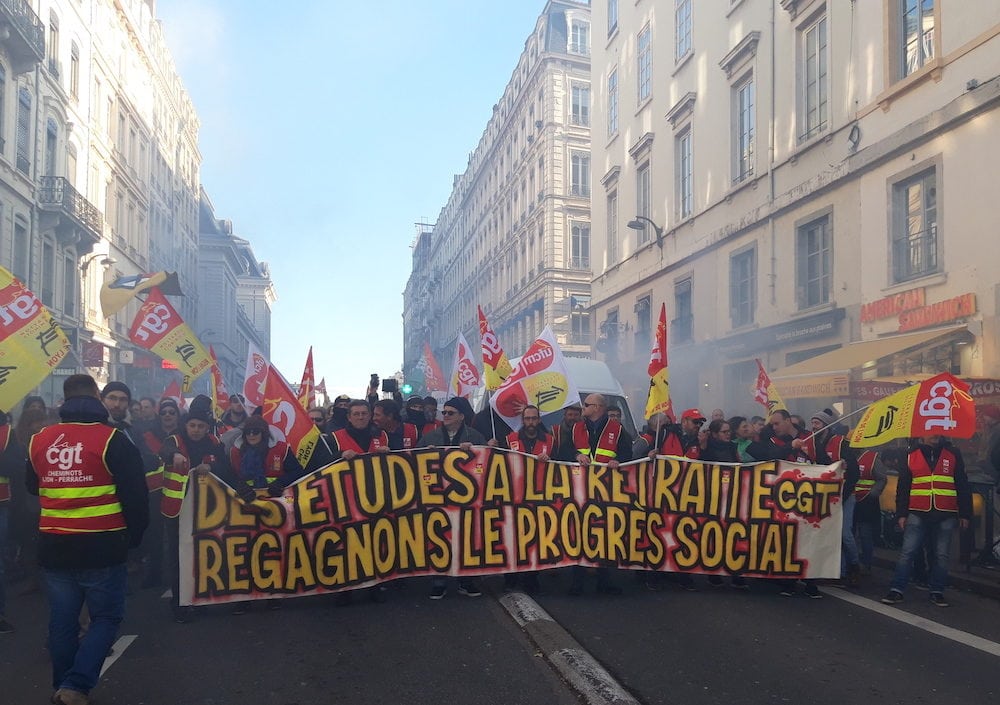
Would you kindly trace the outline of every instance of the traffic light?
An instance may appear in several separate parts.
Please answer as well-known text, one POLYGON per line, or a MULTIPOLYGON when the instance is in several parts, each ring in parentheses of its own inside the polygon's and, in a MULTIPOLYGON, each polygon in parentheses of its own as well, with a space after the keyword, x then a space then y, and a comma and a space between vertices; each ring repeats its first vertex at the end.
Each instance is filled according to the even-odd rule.
POLYGON ((404 383, 400 388, 400 392, 404 395, 408 395, 412 393, 413 389, 412 385, 408 383, 404 383))

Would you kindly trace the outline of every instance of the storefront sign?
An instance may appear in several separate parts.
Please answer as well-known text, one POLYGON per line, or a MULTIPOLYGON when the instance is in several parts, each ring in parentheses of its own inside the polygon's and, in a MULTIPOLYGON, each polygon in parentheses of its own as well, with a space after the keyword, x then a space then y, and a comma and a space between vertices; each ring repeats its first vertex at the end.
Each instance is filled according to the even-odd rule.
POLYGON ((899 331, 903 332, 915 330, 970 317, 977 312, 975 294, 970 292, 944 301, 914 309, 900 312, 899 317, 899 331))
MULTIPOLYGON (((854 382, 850 384, 850 398, 859 401, 875 401, 891 395, 909 386, 907 383, 887 381, 870 380, 854 382)), ((1000 397, 1000 379, 982 379, 962 378, 964 382, 969 384, 969 393, 977 402, 984 401, 988 399, 995 400, 1000 397)))
POLYGON ((839 323, 845 316, 845 308, 837 308, 804 318, 719 340, 718 349, 723 353, 730 356, 756 355, 765 351, 792 345, 806 341, 835 335, 838 331, 839 323))
POLYGON ((783 398, 791 398, 795 399, 829 397, 845 397, 849 391, 849 377, 843 373, 838 375, 830 375, 812 376, 798 380, 791 378, 780 379, 775 382, 783 398))
POLYGON ((862 305, 861 310, 861 323, 868 323, 878 320, 898 316, 900 313, 925 306, 925 288, 921 287, 909 290, 862 305))

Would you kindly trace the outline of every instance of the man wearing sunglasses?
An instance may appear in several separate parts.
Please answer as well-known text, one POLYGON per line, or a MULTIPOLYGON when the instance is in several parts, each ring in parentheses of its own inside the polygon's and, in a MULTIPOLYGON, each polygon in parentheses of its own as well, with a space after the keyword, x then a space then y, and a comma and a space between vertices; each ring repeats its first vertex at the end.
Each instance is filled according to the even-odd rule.
MULTIPOLYGON (((473 412, 469 401, 462 397, 454 397, 445 403, 442 409, 442 426, 424 434, 417 443, 417 447, 458 447, 468 452, 475 445, 486 446, 486 438, 467 423, 473 419, 473 412)), ((475 578, 460 578, 458 584, 458 594, 470 597, 479 597, 482 593, 475 578)), ((447 593, 448 580, 444 578, 434 578, 430 599, 440 601, 447 593)))

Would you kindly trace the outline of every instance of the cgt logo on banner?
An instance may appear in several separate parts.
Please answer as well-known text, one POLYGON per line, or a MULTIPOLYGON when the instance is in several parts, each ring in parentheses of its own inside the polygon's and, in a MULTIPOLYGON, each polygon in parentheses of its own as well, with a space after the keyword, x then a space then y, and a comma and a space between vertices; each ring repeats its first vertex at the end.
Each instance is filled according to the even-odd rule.
POLYGON ((578 565, 613 565, 630 569, 769 577, 835 578, 840 572, 840 552, 842 467, 791 464, 715 465, 666 456, 622 465, 619 469, 542 461, 519 453, 475 446, 471 451, 434 447, 405 453, 367 455, 326 465, 287 488, 282 498, 257 500, 261 515, 248 514, 231 490, 212 476, 200 477, 184 500, 181 516, 181 604, 206 604, 238 600, 300 596, 358 588, 401 577, 429 575, 486 575, 578 565))

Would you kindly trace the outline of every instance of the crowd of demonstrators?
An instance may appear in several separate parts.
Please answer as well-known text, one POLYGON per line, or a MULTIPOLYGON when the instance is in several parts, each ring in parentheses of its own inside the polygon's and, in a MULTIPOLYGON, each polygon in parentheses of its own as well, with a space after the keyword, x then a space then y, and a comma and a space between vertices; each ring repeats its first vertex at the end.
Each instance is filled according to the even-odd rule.
MULTIPOLYGON (((858 587, 862 575, 870 574, 874 547, 884 530, 880 498, 889 469, 899 473, 896 514, 904 545, 885 603, 898 604, 910 579, 927 581, 933 605, 947 606, 944 596, 951 539, 956 528, 966 529, 971 517, 971 495, 960 450, 938 436, 912 440, 907 452, 853 450, 846 441, 847 431, 828 407, 806 419, 779 409, 768 417, 733 416, 727 420, 722 409, 713 409, 709 419, 696 408, 683 410, 677 423, 663 414, 652 417, 634 441, 620 423, 621 411, 594 393, 581 404, 565 408, 560 422, 547 430, 535 405, 524 407, 516 433, 488 407, 476 415, 467 400, 457 396, 444 403, 439 416, 435 397, 412 396, 405 401, 386 399, 372 403, 342 395, 328 408, 309 408, 309 417, 321 430, 334 459, 352 460, 359 455, 431 447, 495 446, 534 456, 543 462, 552 459, 588 465, 597 462, 613 468, 634 458, 668 455, 715 463, 746 463, 774 460, 821 464, 844 461, 842 577, 847 587, 858 587)), ((165 567, 172 587, 172 615, 177 622, 187 622, 195 612, 179 607, 178 516, 190 471, 214 474, 234 489, 250 511, 260 511, 249 504, 260 495, 276 496, 305 473, 288 443, 274 439, 264 418, 251 412, 241 394, 231 395, 228 411, 216 422, 208 397, 198 396, 184 414, 174 399, 133 398, 126 384, 112 381, 95 396, 102 409, 94 408, 92 395, 76 390, 59 411, 61 424, 83 412, 138 449, 138 469, 146 478, 146 512, 151 520, 139 553, 146 566, 143 587, 162 586, 165 567)), ((10 563, 30 572, 39 553, 43 566, 50 562, 52 539, 39 532, 39 501, 24 493, 30 439, 54 422, 41 397, 27 397, 16 422, 0 414, 0 634, 11 630, 2 569, 10 563), (8 546, 16 547, 17 556, 6 556, 8 546)), ((541 593, 539 572, 505 575, 505 588, 541 593)), ((642 577, 654 591, 670 580, 685 589, 696 589, 692 575, 648 573, 642 577)), ((596 591, 609 596, 621 593, 610 564, 596 569, 596 591)), ((571 568, 569 594, 582 594, 587 569, 571 568)), ((482 595, 477 579, 459 578, 457 593, 473 597, 482 595)), ((448 594, 449 579, 433 579, 430 597, 437 600, 448 594)), ((783 595, 795 594, 795 581, 774 580, 783 595)), ((806 580, 804 594, 821 598, 815 581, 806 580)), ((731 577, 731 586, 746 590, 747 582, 739 574, 731 577)), ((384 601, 383 589, 367 589, 372 600, 384 601)), ((125 533, 136 543, 143 534, 129 528, 125 533)), ((711 575, 708 583, 721 586, 723 579, 711 575)), ((349 602, 349 593, 343 593, 337 603, 349 602)), ((245 612, 246 602, 233 609, 245 612)))

